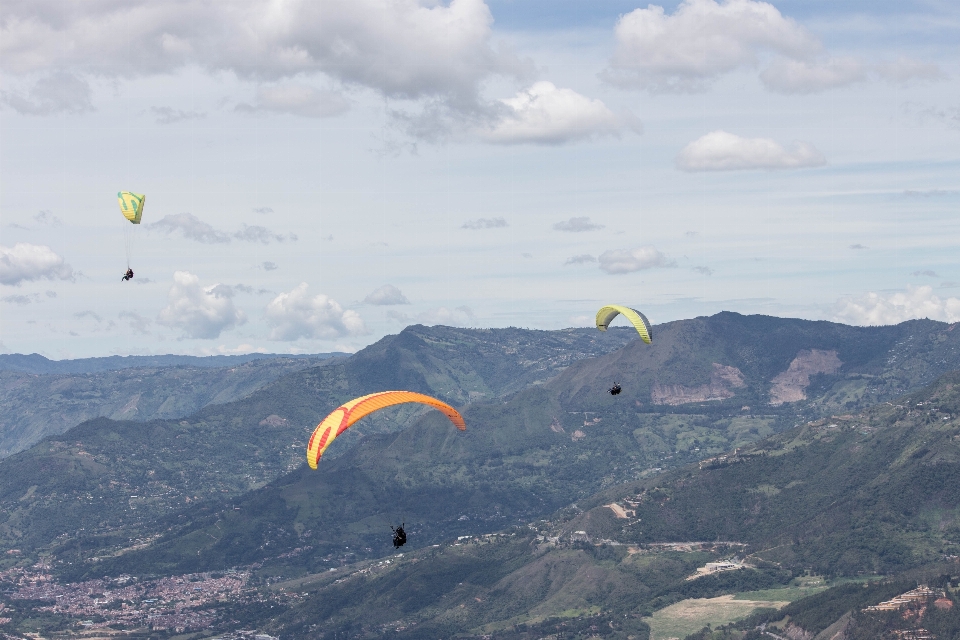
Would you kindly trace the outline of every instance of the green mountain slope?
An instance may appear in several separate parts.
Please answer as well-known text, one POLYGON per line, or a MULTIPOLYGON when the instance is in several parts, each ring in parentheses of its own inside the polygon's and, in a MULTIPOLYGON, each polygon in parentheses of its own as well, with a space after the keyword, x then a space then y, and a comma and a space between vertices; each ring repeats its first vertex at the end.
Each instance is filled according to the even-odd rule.
MULTIPOLYGON (((183 420, 159 420, 144 422, 93 420, 0 462, 0 547, 30 552, 65 534, 68 540, 101 535, 110 548, 122 548, 155 532, 143 523, 175 511, 198 500, 235 495, 257 488, 301 464, 307 436, 321 417, 349 398, 378 390, 402 387, 435 395, 460 405, 472 397, 493 397, 547 379, 577 359, 595 355, 634 339, 625 329, 605 336, 586 330, 548 332, 511 329, 483 331, 414 326, 395 336, 390 336, 350 358, 290 374, 235 402, 207 407, 183 420)), ((384 411, 342 438, 341 453, 364 433, 394 431, 423 414, 423 407, 404 407, 384 411)))
POLYGON ((190 415, 206 405, 226 403, 243 397, 284 375, 321 364, 324 358, 260 358, 247 362, 240 362, 228 367, 171 366, 162 368, 125 368, 97 373, 57 374, 40 375, 10 371, 0 371, 0 458, 25 449, 47 436, 59 434, 85 421, 98 417, 135 420, 170 419, 190 415))
MULTIPOLYGON (((375 557, 389 551, 388 525, 404 520, 411 524, 411 546, 420 546, 457 536, 493 531, 506 525, 542 518, 572 501, 582 502, 598 491, 753 442, 796 424, 799 414, 822 411, 823 396, 744 413, 740 397, 678 405, 650 406, 650 398, 612 398, 601 390, 613 369, 638 371, 635 386, 642 394, 644 376, 653 375, 650 360, 660 352, 635 341, 611 354, 578 362, 547 384, 529 388, 504 401, 475 403, 464 409, 469 431, 458 434, 439 414, 428 414, 400 434, 370 434, 361 444, 324 463, 316 473, 302 468, 252 495, 177 519, 190 524, 167 521, 171 531, 149 549, 115 561, 117 570, 192 571, 267 560, 308 545, 313 549, 303 561, 303 571, 318 570, 340 561, 343 549, 349 546, 352 557, 375 557), (591 411, 575 410, 580 396, 591 411)), ((756 399, 763 387, 761 373, 774 378, 790 367, 789 352, 840 345, 843 356, 863 370, 881 371, 877 374, 839 372, 820 381, 826 395, 849 380, 848 375, 888 376, 890 387, 909 382, 892 368, 882 369, 901 338, 909 344, 935 343, 949 327, 936 323, 910 323, 878 333, 826 323, 803 323, 720 314, 715 317, 722 332, 742 336, 755 329, 760 346, 751 350, 730 348, 741 360, 718 359, 751 373, 759 381, 742 391, 756 399), (792 344, 763 368, 756 354, 764 351, 771 325, 777 341, 792 344), (798 338, 789 332, 794 325, 803 329, 798 338), (852 339, 857 347, 842 346, 852 339)), ((711 501, 713 510, 700 525, 674 515, 655 518, 658 525, 629 528, 606 507, 589 514, 590 527, 577 521, 572 527, 589 529, 602 537, 634 544, 660 540, 764 540, 764 528, 745 518, 736 526, 719 526, 730 519, 722 507, 734 500, 729 491, 689 498, 693 514, 700 514, 698 500, 711 501)), ((846 452, 803 447, 802 462, 776 454, 765 457, 769 465, 755 472, 762 476, 794 469, 797 477, 771 487, 757 479, 740 500, 754 510, 758 501, 786 490, 803 496, 803 478, 835 466, 839 469, 831 489, 842 494, 857 475, 839 465, 846 452)), ((694 342, 683 323, 674 323, 658 333, 670 355, 662 358, 694 372, 712 370, 715 352, 699 358, 697 348, 681 353, 679 344, 702 344, 704 326, 715 332, 707 318, 689 323, 701 337, 694 342), (670 337, 683 334, 687 342, 670 337)), ((924 345, 901 360, 921 360, 935 354, 924 345)), ((834 573, 849 567, 825 556, 834 573)), ((789 503, 784 513, 798 515, 797 506, 789 503)), ((863 568, 860 556, 849 565, 863 568)), ((823 550, 811 547, 804 558, 823 550)), ((819 508, 836 498, 811 504, 819 508)), ((903 478, 905 487, 919 478, 903 478)), ((878 456, 871 464, 887 464, 878 456)), ((874 553, 889 556, 893 549, 874 553)), ((855 438, 847 428, 844 438, 855 438)))
MULTIPOLYGON (((811 638, 853 611, 882 601, 944 572, 944 561, 960 552, 960 371, 892 405, 885 404, 847 420, 820 420, 763 440, 737 454, 606 491, 505 537, 471 537, 458 546, 447 543, 384 560, 326 573, 310 559, 318 541, 301 540, 301 551, 262 566, 267 574, 293 576, 304 566, 316 573, 281 584, 302 594, 287 610, 262 625, 283 637, 448 637, 536 638, 560 631, 579 638, 600 632, 608 638, 646 638, 646 613, 689 598, 709 598, 740 593, 767 593, 773 601, 798 574, 811 570, 834 575, 903 575, 900 580, 838 587, 785 609, 794 619, 792 637, 811 638), (738 549, 756 569, 743 569, 687 581, 696 568, 738 549), (695 545, 686 553, 655 543, 718 539, 743 543, 747 546, 695 545), (627 518, 618 517, 611 504, 621 507, 627 518)), ((849 626, 850 638, 879 637, 877 622, 857 614, 849 626)), ((756 624, 781 620, 785 615, 770 613, 741 628, 697 638, 740 639, 756 624)), ((944 609, 939 626, 957 625, 944 609)), ((337 568, 337 557, 330 556, 327 564, 337 568)))

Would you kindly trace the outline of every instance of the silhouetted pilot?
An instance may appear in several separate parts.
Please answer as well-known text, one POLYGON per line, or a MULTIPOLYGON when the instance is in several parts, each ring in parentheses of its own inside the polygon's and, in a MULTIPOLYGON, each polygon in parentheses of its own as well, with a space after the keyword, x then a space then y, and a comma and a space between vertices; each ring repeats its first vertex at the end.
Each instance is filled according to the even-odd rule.
POLYGON ((616 383, 608 390, 611 395, 616 395, 620 394, 622 390, 620 384, 616 383))
POLYGON ((122 278, 123 281, 131 280, 134 276, 134 271, 130 268, 129 267, 122 278))
POLYGON ((391 527, 393 531, 393 544, 395 548, 399 548, 405 544, 407 539, 405 531, 404 531, 403 522, 400 527, 395 528, 391 527))

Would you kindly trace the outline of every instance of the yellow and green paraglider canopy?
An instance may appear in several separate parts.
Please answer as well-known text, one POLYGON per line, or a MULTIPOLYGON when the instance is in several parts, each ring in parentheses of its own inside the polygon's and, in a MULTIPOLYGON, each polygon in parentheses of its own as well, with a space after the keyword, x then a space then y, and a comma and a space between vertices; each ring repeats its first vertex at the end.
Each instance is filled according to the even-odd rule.
POLYGON ((336 437, 362 418, 385 407, 407 403, 418 403, 430 406, 444 413, 455 426, 462 431, 466 429, 464 420, 460 413, 451 406, 437 399, 420 393, 405 391, 384 391, 356 398, 347 402, 330 413, 315 429, 307 445, 307 460, 310 467, 316 470, 320 458, 336 437))
POLYGON ((644 343, 651 344, 652 340, 652 331, 650 323, 642 313, 634 309, 619 305, 608 305, 603 307, 597 312, 596 319, 596 325, 599 330, 605 331, 616 316, 622 314, 631 322, 638 332, 644 343))
POLYGON ((140 224, 145 199, 145 195, 126 191, 122 191, 117 194, 122 215, 133 224, 140 224))

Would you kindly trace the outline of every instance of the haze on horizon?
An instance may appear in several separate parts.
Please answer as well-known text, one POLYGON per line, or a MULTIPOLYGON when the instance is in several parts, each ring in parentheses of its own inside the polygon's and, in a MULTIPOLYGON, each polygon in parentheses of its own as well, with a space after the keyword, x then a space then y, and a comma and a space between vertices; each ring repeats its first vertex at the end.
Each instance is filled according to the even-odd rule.
POLYGON ((199 3, 147 2, 72 4, 48 0, 14 0, 0 11, 0 352, 38 352, 54 359, 122 354, 354 351, 411 323, 550 329, 590 325, 600 303, 636 305, 655 323, 727 311, 885 325, 919 317, 960 321, 959 209, 960 199, 960 6, 947 2, 691 0, 658 3, 483 0, 394 0, 199 3), (126 265, 124 226, 115 198, 119 189, 148 195, 132 258, 133 282, 119 282, 126 265))

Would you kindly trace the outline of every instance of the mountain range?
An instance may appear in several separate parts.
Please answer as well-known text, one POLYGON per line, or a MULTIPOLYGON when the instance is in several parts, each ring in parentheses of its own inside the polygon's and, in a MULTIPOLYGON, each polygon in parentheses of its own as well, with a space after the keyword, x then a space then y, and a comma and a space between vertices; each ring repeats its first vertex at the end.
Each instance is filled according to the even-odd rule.
MULTIPOLYGON (((892 576, 934 577, 960 553, 960 376, 960 334, 941 322, 913 321, 890 327, 852 327, 830 323, 724 313, 656 326, 653 345, 642 344, 631 330, 477 330, 413 326, 349 357, 288 373, 239 400, 205 407, 179 419, 139 422, 98 418, 0 461, 0 545, 9 567, 44 559, 63 582, 122 575, 182 575, 246 567, 273 608, 246 620, 283 637, 538 637, 564 632, 641 638, 657 634, 658 615, 689 599, 773 591, 800 607, 808 574, 841 591, 852 579, 887 579, 860 599, 888 598, 892 576), (316 472, 302 465, 306 437, 321 417, 348 398, 393 387, 430 393, 461 408, 469 429, 458 433, 441 415, 415 408, 386 409, 343 434, 316 472), (742 569, 687 581, 707 562, 733 557, 742 569), (410 540, 401 558, 393 556, 389 526, 406 522, 410 540), (617 398, 605 392, 614 381, 624 388, 617 398)), ((753 633, 731 627, 723 638, 753 633)), ((779 624, 773 612, 756 624, 779 624)))

